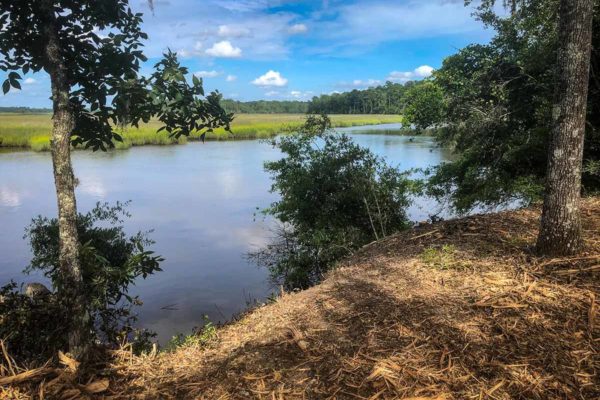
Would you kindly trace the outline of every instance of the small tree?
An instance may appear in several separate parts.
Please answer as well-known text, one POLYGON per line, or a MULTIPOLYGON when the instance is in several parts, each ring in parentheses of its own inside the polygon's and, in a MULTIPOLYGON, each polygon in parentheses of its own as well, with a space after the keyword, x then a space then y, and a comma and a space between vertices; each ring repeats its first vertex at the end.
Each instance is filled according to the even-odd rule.
POLYGON ((64 284, 59 294, 65 305, 71 312, 68 347, 74 357, 83 358, 87 351, 89 318, 80 260, 80 246, 77 230, 77 209, 74 189, 75 183, 69 148, 72 144, 103 151, 113 146, 113 140, 122 140, 114 131, 115 125, 130 124, 137 125, 141 121, 147 122, 151 117, 157 117, 173 136, 187 135, 194 131, 224 126, 228 129, 232 116, 225 113, 220 106, 218 93, 211 93, 205 100, 201 80, 194 77, 191 85, 184 79, 188 71, 178 64, 175 54, 169 52, 149 79, 139 76, 140 64, 146 60, 142 52, 142 41, 148 37, 141 30, 142 14, 131 12, 128 0, 0 0, 0 70, 9 73, 2 86, 5 94, 12 88, 20 89, 20 73, 44 71, 50 76, 53 108, 53 126, 51 138, 51 149, 58 207, 59 245, 59 264, 64 284))
POLYGON ((269 267, 273 279, 291 288, 304 288, 319 281, 325 272, 333 266, 336 261, 363 245, 391 234, 407 226, 406 208, 410 203, 411 182, 406 175, 388 165, 368 149, 356 145, 348 136, 331 131, 329 119, 325 116, 319 117, 309 116, 300 132, 273 140, 272 144, 285 155, 282 159, 266 163, 265 168, 273 177, 272 191, 282 196, 264 212, 285 224, 276 234, 275 240, 263 250, 253 254, 256 263, 269 267))

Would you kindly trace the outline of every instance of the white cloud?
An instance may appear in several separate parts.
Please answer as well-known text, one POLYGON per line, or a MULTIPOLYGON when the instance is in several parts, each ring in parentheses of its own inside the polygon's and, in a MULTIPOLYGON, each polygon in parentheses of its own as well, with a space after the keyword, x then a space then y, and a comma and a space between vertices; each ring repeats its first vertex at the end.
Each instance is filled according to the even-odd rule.
POLYGON ((300 34, 305 33, 308 31, 308 27, 304 24, 294 24, 288 28, 288 33, 291 34, 300 34))
POLYGON ((233 7, 230 12, 222 0, 210 0, 206 3, 195 0, 177 0, 178 7, 169 7, 168 12, 158 12, 154 15, 145 17, 145 30, 149 35, 149 39, 145 44, 145 55, 151 58, 158 57, 168 48, 184 50, 185 56, 202 57, 217 57, 205 51, 212 48, 214 43, 229 41, 233 48, 240 48, 240 54, 244 59, 259 60, 280 60, 286 58, 290 52, 287 41, 289 37, 287 30, 299 16, 290 12, 280 12, 272 13, 268 11, 272 0, 230 0, 229 5, 233 7), (240 1, 244 1, 253 6, 236 8, 240 1))
POLYGON ((268 72, 252 81, 252 84, 263 87, 282 87, 287 85, 288 81, 286 78, 282 77, 280 73, 276 71, 270 70, 268 72))
POLYGON ((415 69, 415 71, 414 71, 417 76, 425 78, 431 76, 434 70, 435 69, 427 65, 423 65, 415 69))
POLYGON ((251 32, 249 28, 244 27, 228 25, 220 25, 217 32, 218 36, 228 38, 236 38, 251 37, 251 32))
POLYGON ((176 53, 177 55, 182 58, 188 58, 198 54, 197 53, 193 51, 191 51, 184 49, 180 49, 176 51, 176 53))
POLYGON ((217 70, 212 70, 210 71, 198 71, 193 74, 197 76, 197 77, 208 78, 213 78, 222 75, 222 72, 216 71, 217 70))
POLYGON ((235 47, 228 41, 223 41, 215 43, 211 48, 206 50, 206 54, 214 57, 229 58, 236 58, 241 57, 242 51, 239 47, 235 47))
POLYGON ((305 100, 309 98, 313 95, 313 91, 307 91, 303 92, 298 90, 294 90, 290 91, 289 96, 291 99, 298 100, 305 100))
POLYGON ((434 68, 427 65, 422 65, 412 71, 392 71, 387 78, 388 81, 403 83, 413 80, 421 79, 426 78, 432 75, 434 68))
POLYGON ((23 83, 27 85, 36 83, 37 81, 36 79, 29 77, 30 78, 26 78, 23 83))
POLYGON ((93 178, 89 181, 82 180, 80 185, 78 189, 82 192, 92 197, 102 199, 106 197, 107 191, 103 183, 98 180, 94 180, 93 178))
POLYGON ((21 205, 22 201, 19 192, 4 187, 0 187, 0 205, 8 207, 16 207, 21 205))
POLYGON ((233 81, 237 80, 237 76, 233 75, 227 75, 226 80, 228 82, 233 82, 233 81))
POLYGON ((183 58, 189 58, 195 56, 200 56, 204 54, 202 51, 204 44, 200 41, 196 41, 191 48, 191 49, 182 48, 176 51, 177 55, 183 58))

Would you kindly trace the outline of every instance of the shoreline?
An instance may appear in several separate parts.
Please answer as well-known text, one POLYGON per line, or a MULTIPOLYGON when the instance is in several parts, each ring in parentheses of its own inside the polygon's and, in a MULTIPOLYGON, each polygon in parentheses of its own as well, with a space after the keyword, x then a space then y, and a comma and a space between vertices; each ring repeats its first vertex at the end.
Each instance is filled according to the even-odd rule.
MULTIPOLYGON (((0 150, 6 152, 23 150, 41 152, 50 150, 49 138, 50 120, 50 114, 0 114, 0 150)), ((305 114, 238 114, 232 125, 232 134, 220 129, 212 133, 206 133, 206 141, 250 140, 271 138, 281 133, 293 131, 303 123, 305 114)), ((122 150, 137 146, 152 145, 175 145, 190 142, 200 141, 200 135, 195 134, 177 139, 170 138, 166 132, 156 133, 160 125, 156 121, 151 122, 138 128, 128 128, 118 132, 123 138, 123 142, 115 142, 115 150, 122 150)), ((345 128, 376 125, 397 124, 402 122, 402 116, 396 115, 380 115, 338 114, 330 116, 334 128, 345 128)))

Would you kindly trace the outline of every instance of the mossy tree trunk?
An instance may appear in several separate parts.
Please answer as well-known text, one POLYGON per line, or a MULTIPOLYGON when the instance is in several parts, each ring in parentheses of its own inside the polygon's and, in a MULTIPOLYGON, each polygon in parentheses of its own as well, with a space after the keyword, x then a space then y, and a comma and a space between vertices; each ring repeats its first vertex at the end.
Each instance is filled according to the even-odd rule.
POLYGON ((553 112, 553 128, 547 169, 546 186, 540 231, 537 243, 538 251, 543 255, 562 256, 574 254, 581 250, 582 244, 580 205, 582 163, 586 117, 592 33, 593 0, 560 0, 559 43, 555 92, 555 100, 553 112))
POLYGON ((51 138, 51 150, 58 208, 59 232, 59 263, 62 279, 58 294, 69 311, 71 317, 68 340, 70 353, 79 360, 84 359, 88 348, 88 318, 79 254, 79 242, 77 228, 77 213, 74 177, 70 154, 71 136, 75 124, 74 115, 69 104, 70 89, 67 70, 61 52, 53 0, 43 0, 45 8, 45 25, 44 30, 47 42, 45 48, 46 63, 45 68, 50 75, 52 92, 53 112, 53 126, 51 138))

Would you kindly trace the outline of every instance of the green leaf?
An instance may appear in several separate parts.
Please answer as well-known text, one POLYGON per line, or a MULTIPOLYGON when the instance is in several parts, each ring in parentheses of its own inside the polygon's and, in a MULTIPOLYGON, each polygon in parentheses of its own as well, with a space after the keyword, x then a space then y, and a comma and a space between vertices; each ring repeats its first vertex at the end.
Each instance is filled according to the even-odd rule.
POLYGON ((18 80, 10 80, 10 84, 15 88, 20 90, 21 88, 21 86, 18 80))
POLYGON ((7 78, 3 83, 2 88, 4 94, 7 94, 9 92, 10 88, 10 82, 7 78))
POLYGON ((200 86, 202 84, 201 80, 195 75, 192 75, 192 78, 194 86, 200 86))

